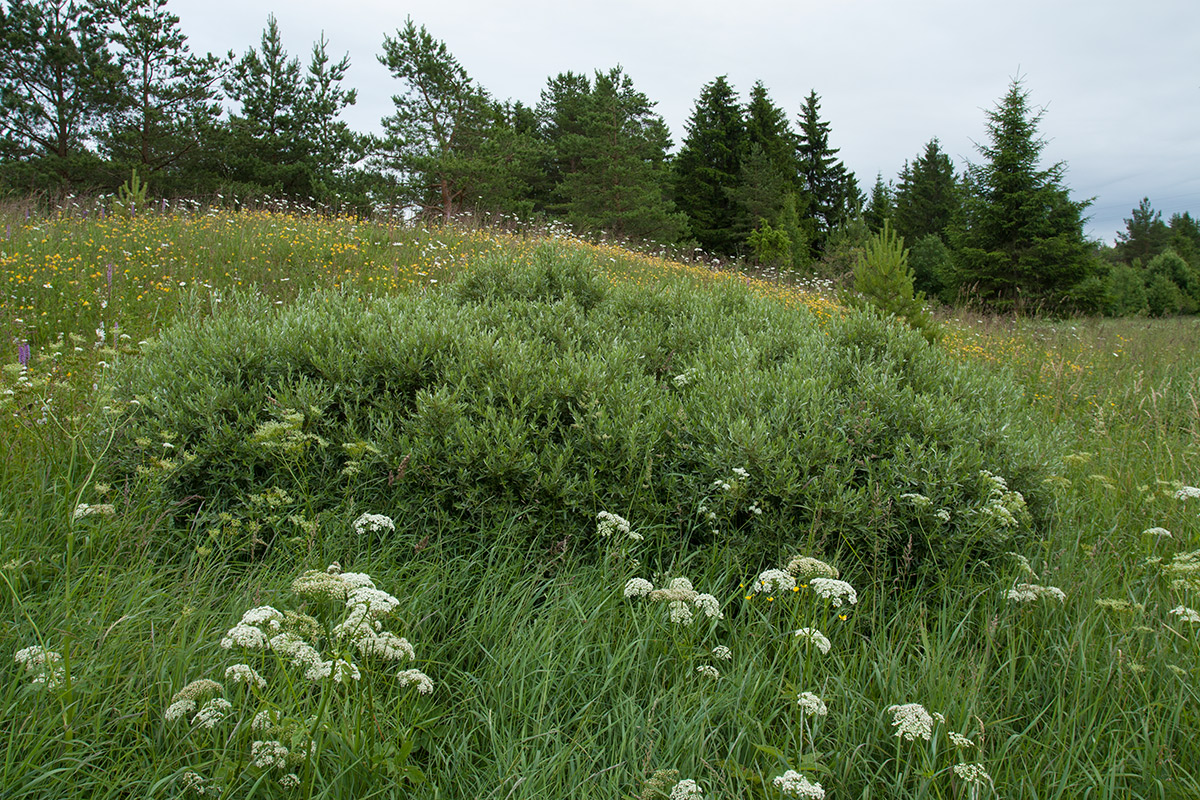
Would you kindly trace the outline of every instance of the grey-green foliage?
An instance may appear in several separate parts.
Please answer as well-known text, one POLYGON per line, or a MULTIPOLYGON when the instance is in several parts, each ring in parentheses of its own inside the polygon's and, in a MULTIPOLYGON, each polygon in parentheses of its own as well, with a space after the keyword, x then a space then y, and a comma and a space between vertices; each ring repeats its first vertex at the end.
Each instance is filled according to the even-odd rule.
POLYGON ((123 393, 139 402, 123 422, 106 471, 115 482, 152 477, 180 531, 240 531, 247 548, 295 535, 289 519, 371 512, 390 514, 404 535, 443 537, 442 545, 467 550, 485 546, 501 527, 525 537, 533 553, 565 540, 590 549, 598 510, 615 511, 648 531, 664 555, 712 541, 770 562, 800 546, 835 552, 880 580, 921 577, 1010 550, 1032 527, 997 527, 986 511, 993 499, 982 469, 1003 475, 1039 518, 1041 443, 1022 424, 1020 392, 1002 379, 954 359, 902 327, 856 311, 822 322, 730 280, 699 287, 689 278, 660 278, 649 286, 608 282, 587 255, 550 243, 529 254, 495 256, 474 266, 447 291, 391 299, 314 293, 283 309, 254 296, 242 296, 210 320, 180 322, 119 378, 123 393), (737 498, 723 497, 718 484, 737 467, 749 472, 737 498), (273 507, 248 521, 247 498, 267 496, 273 507), (906 492, 931 498, 927 508, 897 501, 906 492))

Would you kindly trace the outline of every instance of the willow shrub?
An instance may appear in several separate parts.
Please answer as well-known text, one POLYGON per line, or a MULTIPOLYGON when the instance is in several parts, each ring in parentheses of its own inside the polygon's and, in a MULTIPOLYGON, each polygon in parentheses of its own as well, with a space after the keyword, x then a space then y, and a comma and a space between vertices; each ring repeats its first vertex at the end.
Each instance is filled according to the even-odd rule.
POLYGON ((665 276, 652 286, 609 281, 580 257, 548 243, 528 256, 494 255, 442 290, 388 299, 314 292, 283 308, 251 294, 233 298, 211 318, 178 322, 119 372, 117 385, 130 404, 105 469, 117 483, 151 488, 185 546, 260 552, 289 544, 304 546, 363 511, 386 513, 398 521, 395 536, 465 551, 486 546, 501 525, 517 528, 535 558, 568 546, 598 548, 593 533, 599 511, 618 513, 663 544, 652 562, 707 543, 733 549, 755 562, 771 562, 800 550, 837 557, 877 582, 931 581, 1019 547, 1044 519, 1040 478, 1047 447, 1024 421, 1021 392, 1003 378, 955 360, 911 330, 858 311, 824 321, 765 297, 739 282, 665 276), (1006 494, 988 473, 1007 480, 1006 494))

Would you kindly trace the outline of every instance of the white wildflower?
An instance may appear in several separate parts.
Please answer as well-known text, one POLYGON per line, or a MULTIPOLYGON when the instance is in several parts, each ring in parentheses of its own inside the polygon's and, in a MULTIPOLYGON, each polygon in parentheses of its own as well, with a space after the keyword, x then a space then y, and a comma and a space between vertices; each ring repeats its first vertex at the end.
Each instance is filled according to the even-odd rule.
POLYGON ((278 632, 281 628, 284 618, 283 614, 271 606, 261 606, 246 611, 241 618, 241 624, 254 626, 270 632, 278 632))
POLYGON ((598 515, 597 535, 603 538, 609 538, 615 535, 632 541, 642 541, 644 536, 633 531, 629 522, 624 518, 606 511, 601 511, 598 515))
POLYGON ((232 704, 224 698, 218 697, 209 700, 202 705, 192 720, 192 724, 197 727, 207 729, 213 728, 223 720, 232 708, 232 704))
POLYGON ((407 640, 388 631, 370 632, 372 633, 355 641, 355 646, 363 656, 375 656, 385 660, 396 661, 405 659, 410 660, 416 659, 413 647, 407 640))
POLYGON ((710 619, 723 619, 723 614, 720 609, 718 600, 713 595, 703 593, 697 595, 693 602, 695 607, 701 611, 704 615, 710 619))
POLYGON ((316 682, 331 676, 336 683, 347 683, 351 680, 356 681, 361 680, 361 674, 356 665, 343 659, 339 658, 331 661, 319 661, 309 666, 305 673, 305 679, 316 682))
POLYGON ((1147 529, 1143 531, 1143 535, 1154 536, 1160 538, 1173 538, 1171 532, 1164 528, 1155 526, 1147 529))
POLYGON ((1025 583, 1020 583, 1005 593, 1005 598, 1011 602, 1024 603, 1034 602, 1043 598, 1056 600, 1060 602, 1065 602, 1065 593, 1057 587, 1025 583))
POLYGON ((171 703, 175 704, 182 700, 189 700, 195 703, 208 696, 224 692, 221 683, 208 679, 198 679, 187 684, 173 696, 171 703))
POLYGON ((102 504, 90 505, 86 503, 80 503, 76 507, 72 515, 73 522, 85 517, 98 514, 101 515, 110 516, 115 514, 115 508, 113 504, 102 504))
POLYGON ((788 770, 782 775, 774 778, 773 783, 784 795, 799 798, 810 798, 814 800, 822 800, 825 796, 825 791, 819 783, 809 781, 805 776, 793 770, 788 770))
POLYGON ((670 793, 669 800, 699 800, 703 797, 703 792, 694 780, 688 779, 684 779, 675 784, 670 793))
POLYGON ((253 718, 251 724, 251 730, 257 733, 264 733, 273 729, 279 724, 280 718, 279 712, 273 709, 261 709, 253 718))
POLYGON ((709 665, 701 665, 696 667, 696 672, 701 675, 715 680, 719 678, 720 674, 716 667, 709 665))
POLYGON ((729 647, 722 645, 717 645, 711 652, 714 657, 723 660, 732 660, 732 652, 729 647))
POLYGON ((226 633, 220 642, 220 646, 225 649, 230 649, 235 645, 249 649, 266 649, 269 642, 268 636, 260 628, 242 623, 238 623, 226 633))
POLYGON ((393 520, 386 515, 378 514, 364 513, 353 522, 353 529, 356 535, 360 535, 385 531, 394 532, 395 528, 393 520))
POLYGON ((270 649, 282 656, 290 659, 293 666, 309 666, 321 660, 319 652, 295 633, 289 632, 284 632, 270 639, 269 643, 270 649))
POLYGON ((948 735, 953 746, 960 749, 973 748, 975 745, 974 741, 962 734, 953 731, 949 731, 948 735))
POLYGON ((421 694, 430 694, 433 690, 433 683, 431 679, 421 671, 414 669, 410 669, 399 673, 397 677, 401 686, 416 685, 417 691, 421 694))
POLYGON ((244 664, 235 664, 228 667, 225 672, 225 677, 227 681, 231 681, 235 683, 243 683, 261 689, 266 687, 266 682, 251 666, 244 664))
POLYGON ((348 608, 365 607, 368 615, 373 618, 385 615, 389 613, 399 606, 400 601, 392 595, 384 591, 366 586, 359 586, 348 591, 346 604, 348 608))
POLYGON ((168 706, 163 715, 163 720, 169 723, 174 722, 185 717, 196 709, 196 701, 188 699, 181 699, 168 706))
POLYGON ((786 571, 798 580, 806 581, 814 577, 833 578, 839 578, 839 572, 836 568, 818 559, 807 556, 796 556, 791 559, 786 567, 786 571))
POLYGON ((893 720, 892 724, 896 729, 896 737, 903 737, 907 742, 919 738, 929 741, 932 734, 933 718, 923 706, 917 703, 907 704, 890 706, 887 710, 893 714, 893 720))
POLYGON ((281 787, 288 790, 297 788, 300 785, 301 781, 298 775, 294 773, 290 773, 283 776, 278 780, 281 787))
MULTIPOLYGON (((360 587, 375 588, 369 575, 358 573, 352 573, 309 570, 302 574, 293 581, 291 588, 294 593, 307 599, 344 601, 351 590, 360 587)), ((337 565, 331 565, 331 569, 337 565)))
POLYGON ((1015 560, 1019 569, 1028 576, 1036 579, 1038 577, 1027 557, 1021 554, 1014 552, 1005 553, 1015 560))
POLYGON ((925 508, 932 505, 932 501, 925 495, 918 493, 905 493, 900 495, 900 499, 908 502, 918 508, 925 508))
POLYGON ((692 583, 685 577, 678 577, 671 580, 668 585, 668 591, 680 593, 688 593, 695 592, 692 583))
POLYGON ((827 654, 831 647, 831 642, 820 630, 813 628, 802 628, 794 632, 794 636, 801 638, 816 646, 822 654, 827 654))
POLYGON ((947 509, 943 508, 934 513, 934 516, 944 522, 949 523, 951 519, 951 512, 947 509))
POLYGON ((979 763, 962 763, 953 765, 953 770, 956 776, 967 783, 979 785, 992 784, 992 779, 985 769, 983 764, 979 763))
POLYGON ((1175 493, 1175 499, 1184 500, 1200 498, 1200 487, 1188 486, 1184 486, 1175 493))
POLYGON ((653 584, 647 580, 640 578, 633 578, 628 581, 624 590, 624 597, 629 598, 640 597, 644 597, 650 594, 654 589, 653 584))
POLYGON ((809 716, 827 716, 827 707, 824 701, 818 696, 811 692, 806 691, 799 694, 797 703, 804 715, 809 716))
POLYGON ((740 467, 732 469, 732 473, 738 478, 744 480, 749 479, 749 474, 747 470, 743 468, 740 467))
POLYGON ((840 580, 825 578, 815 578, 810 581, 810 585, 819 596, 830 600, 834 607, 841 607, 843 603, 856 604, 858 599, 855 589, 848 583, 840 580))
POLYGON ((1200 612, 1181 605, 1171 609, 1169 613, 1178 617, 1184 622, 1200 623, 1200 612))
POLYGON ((278 741, 271 740, 267 741, 252 741, 251 762, 254 766, 265 769, 276 768, 284 768, 287 764, 288 748, 278 741))
POLYGON ((31 684, 48 689, 54 689, 59 687, 65 679, 65 670, 59 663, 62 658, 60 653, 46 649, 38 644, 18 650, 14 655, 15 662, 24 666, 27 673, 32 673, 30 677, 31 684))
POLYGON ((690 607, 684 601, 678 600, 672 600, 669 606, 669 616, 670 622, 678 624, 689 624, 693 621, 694 617, 690 607))
POLYGON ((768 569, 761 573, 753 588, 756 593, 769 592, 782 592, 789 591, 796 587, 796 580, 789 572, 777 569, 768 569))

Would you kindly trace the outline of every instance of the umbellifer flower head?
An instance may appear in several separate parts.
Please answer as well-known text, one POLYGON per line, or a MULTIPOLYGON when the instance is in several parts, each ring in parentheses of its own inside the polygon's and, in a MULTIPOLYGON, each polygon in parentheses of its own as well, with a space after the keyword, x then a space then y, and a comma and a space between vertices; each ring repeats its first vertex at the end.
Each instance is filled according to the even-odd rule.
POLYGON ((827 578, 815 578, 810 581, 810 585, 819 596, 830 600, 833 607, 840 607, 845 603, 852 605, 857 603, 857 595, 855 590, 848 582, 827 578))
POLYGON ((790 573, 783 570, 770 569, 762 572, 753 587, 755 592, 781 592, 788 591, 796 586, 796 581, 790 573))
POLYGON ((1019 583, 1012 589, 1008 590, 1005 594, 1006 599, 1012 602, 1023 603, 1034 602, 1041 599, 1052 599, 1065 602, 1065 593, 1057 587, 1026 583, 1019 583))
POLYGON ((801 798, 811 798, 815 800, 823 800, 826 793, 819 783, 812 782, 800 773, 793 770, 788 770, 782 775, 774 778, 773 783, 786 796, 801 798))
POLYGON ((624 591, 624 597, 629 598, 640 597, 644 597, 650 594, 654 589, 653 584, 649 581, 642 578, 633 578, 627 582, 624 591))
POLYGON ((431 679, 421 671, 414 669, 410 669, 402 672, 397 676, 398 680, 402 686, 415 685, 419 694, 430 694, 433 690, 433 683, 431 679))
POLYGON ((923 706, 917 703, 912 703, 901 705, 892 705, 887 710, 893 714, 892 724, 896 729, 896 736, 901 737, 908 741, 912 741, 917 738, 929 740, 932 734, 933 718, 923 706))
POLYGON ((804 715, 809 716, 827 716, 827 707, 823 700, 814 693, 805 691, 799 694, 797 703, 804 715))
POLYGON ((836 568, 818 559, 807 556, 796 556, 791 559, 785 568, 787 572, 799 580, 806 581, 814 577, 839 578, 839 573, 836 568))
POLYGON ((992 779, 985 769, 983 764, 979 763, 962 763, 954 765, 953 770, 956 776, 967 783, 980 785, 992 783, 992 779))
POLYGON ((670 800, 698 800, 702 798, 703 792, 694 780, 688 779, 680 781, 673 787, 669 796, 670 800))
POLYGON ((366 533, 374 533, 383 531, 394 532, 395 528, 393 520, 385 515, 378 514, 364 513, 354 521, 353 526, 354 532, 359 535, 366 533))
POLYGON ((814 628, 802 628, 794 632, 794 636, 803 639, 816 646, 822 654, 827 654, 831 647, 830 640, 820 631, 814 628))
POLYGON ((1181 621, 1195 623, 1200 623, 1200 612, 1181 605, 1172 609, 1169 613, 1180 618, 1181 621))

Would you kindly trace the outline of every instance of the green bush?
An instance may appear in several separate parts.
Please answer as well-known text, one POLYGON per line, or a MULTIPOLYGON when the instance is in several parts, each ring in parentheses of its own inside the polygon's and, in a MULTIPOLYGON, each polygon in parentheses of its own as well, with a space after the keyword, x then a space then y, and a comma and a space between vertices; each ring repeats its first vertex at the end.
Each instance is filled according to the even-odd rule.
POLYGON ((937 327, 924 306, 924 293, 914 293, 914 274, 908 263, 908 250, 904 248, 902 239, 890 227, 890 222, 885 220, 882 229, 868 240, 854 267, 854 291, 858 294, 846 296, 850 304, 860 306, 864 303, 870 304, 886 315, 894 316, 919 331, 932 343, 940 336, 937 327))
POLYGON ((117 376, 122 394, 132 401, 106 467, 112 481, 150 485, 191 545, 253 551, 310 541, 327 517, 343 521, 365 510, 394 517, 398 536, 437 537, 443 547, 484 548, 502 526, 523 536, 535 556, 566 545, 595 548, 595 517, 602 509, 623 515, 659 545, 662 559, 707 542, 743 552, 747 559, 774 561, 801 548, 838 556, 880 580, 933 580, 942 571, 1010 551, 1041 520, 1040 473, 1043 446, 1022 422, 1020 390, 981 369, 957 362, 912 331, 857 311, 822 323, 731 280, 698 286, 693 279, 662 277, 654 285, 612 284, 550 244, 525 257, 497 256, 473 266, 447 291, 385 299, 314 292, 283 308, 253 295, 235 298, 211 319, 179 322, 117 376), (990 472, 1008 480, 1003 492, 990 472))
POLYGON ((1147 309, 1147 295, 1144 275, 1142 271, 1126 264, 1116 264, 1111 269, 1106 279, 1108 302, 1107 313, 1112 316, 1124 316, 1142 313, 1147 309))

